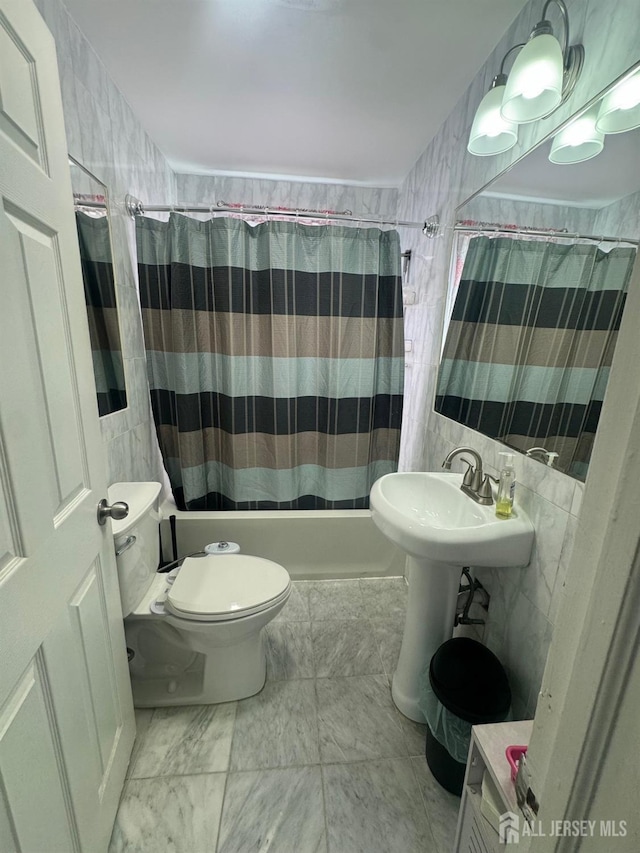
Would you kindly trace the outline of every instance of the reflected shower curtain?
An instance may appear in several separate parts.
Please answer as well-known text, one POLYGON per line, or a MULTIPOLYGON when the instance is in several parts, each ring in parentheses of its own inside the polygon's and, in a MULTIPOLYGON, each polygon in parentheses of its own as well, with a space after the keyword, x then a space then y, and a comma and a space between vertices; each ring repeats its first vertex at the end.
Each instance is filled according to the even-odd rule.
POLYGON ((137 222, 138 269, 150 388, 158 439, 177 504, 184 509, 288 509, 367 508, 370 487, 377 478, 397 469, 404 375, 403 329, 399 239, 397 232, 275 221, 253 226, 238 218, 215 218, 204 222, 173 213, 167 223, 140 217, 137 222))
POLYGON ((585 475, 600 413, 635 255, 634 248, 615 248, 606 254, 594 244, 562 244, 546 240, 476 237, 470 242, 447 334, 437 388, 436 411, 524 451, 535 445, 548 445, 559 453, 558 467, 577 476, 585 475))
POLYGON ((76 211, 76 222, 93 361, 99 412, 100 416, 125 408, 127 404, 124 373, 116 299, 114 274, 110 238, 109 222, 106 216, 95 217, 76 211))

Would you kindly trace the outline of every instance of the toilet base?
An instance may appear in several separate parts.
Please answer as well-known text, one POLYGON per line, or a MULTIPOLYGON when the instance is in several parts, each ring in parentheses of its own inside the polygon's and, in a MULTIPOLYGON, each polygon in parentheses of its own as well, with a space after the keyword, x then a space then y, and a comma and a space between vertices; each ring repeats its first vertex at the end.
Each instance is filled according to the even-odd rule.
POLYGON ((134 706, 139 708, 197 704, 215 704, 240 700, 254 695, 262 690, 266 679, 266 657, 263 639, 263 629, 280 611, 289 597, 290 589, 273 605, 251 615, 227 621, 209 622, 185 619, 170 613, 159 614, 143 613, 125 618, 126 643, 133 653, 130 666, 134 706))
POLYGON ((262 631, 238 643, 209 650, 207 655, 200 653, 186 670, 149 678, 132 674, 132 687, 134 706, 139 708, 198 704, 216 704, 240 700, 254 695, 262 690, 266 680, 266 657, 262 640, 262 631))
POLYGON ((138 709, 171 706, 207 704, 219 704, 248 698, 260 692, 263 688, 266 681, 266 673, 259 682, 247 690, 236 692, 231 691, 226 695, 216 692, 213 696, 204 691, 202 685, 202 675, 196 672, 190 672, 176 678, 139 679, 132 678, 133 705, 138 709))

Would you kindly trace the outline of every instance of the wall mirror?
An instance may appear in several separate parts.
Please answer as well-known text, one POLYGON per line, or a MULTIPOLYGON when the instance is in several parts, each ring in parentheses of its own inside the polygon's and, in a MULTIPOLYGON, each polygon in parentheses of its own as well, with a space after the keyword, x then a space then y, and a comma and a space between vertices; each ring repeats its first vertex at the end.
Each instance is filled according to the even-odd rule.
POLYGON ((449 295, 435 405, 436 411, 577 478, 586 476, 640 233, 640 67, 636 66, 523 158, 458 208, 449 278, 449 295))
POLYGON ((125 408, 127 404, 121 342, 118 316, 112 247, 107 201, 107 188, 76 161, 69 158, 75 213, 86 302, 99 413, 101 417, 125 408))

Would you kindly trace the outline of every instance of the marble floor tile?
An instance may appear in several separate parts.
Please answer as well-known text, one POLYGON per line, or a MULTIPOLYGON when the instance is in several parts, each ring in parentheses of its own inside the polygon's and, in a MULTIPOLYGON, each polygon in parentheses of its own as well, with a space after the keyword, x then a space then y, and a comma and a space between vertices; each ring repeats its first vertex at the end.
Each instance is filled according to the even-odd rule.
POLYGON ((320 766, 233 773, 229 774, 219 836, 218 853, 308 853, 326 853, 326 842, 322 782, 320 766))
POLYGON ((309 678, 314 678, 314 664, 311 634, 311 622, 281 622, 269 624, 264 631, 265 648, 267 659, 267 678, 271 680, 279 680, 309 678))
POLYGON ((322 767, 327 820, 329 853, 437 853, 416 779, 409 759, 392 759, 351 764, 331 765, 322 767))
POLYGON ((461 799, 445 790, 435 779, 430 771, 425 758, 413 757, 411 761, 417 779, 420 786, 432 833, 437 844, 437 853, 451 853, 454 841, 461 799))
POLYGON ((215 850, 224 794, 226 773, 130 780, 127 784, 119 808, 108 853, 200 853, 209 853, 215 850))
POLYGON ((363 617, 363 603, 360 582, 356 580, 333 580, 331 581, 313 581, 307 583, 311 621, 358 619, 363 617))
POLYGON ((136 735, 132 751, 130 758, 126 776, 130 777, 136 762, 137 756, 144 738, 145 733, 151 721, 154 712, 153 708, 138 709, 134 709, 136 728, 136 735))
POLYGON ((278 622, 308 622, 310 618, 309 612, 308 591, 306 582, 293 582, 290 596, 287 602, 281 611, 276 616, 271 624, 278 622))
POLYGON ((364 579, 360 581, 363 602, 364 616, 370 619, 398 619, 403 625, 406 612, 408 587, 404 578, 386 578, 384 579, 364 579))
POLYGON ((404 628, 404 620, 397 618, 393 619, 379 619, 371 620, 372 627, 385 672, 390 679, 392 678, 396 668, 401 648, 404 628))
POLYGON ((312 643, 316 677, 321 678, 340 676, 351 676, 373 674, 384 674, 384 670, 375 639, 371 623, 366 620, 348 620, 344 621, 320 621, 312 624, 312 643))
POLYGON ((401 714, 400 716, 401 722, 409 756, 425 756, 427 725, 418 723, 411 720, 401 714))
POLYGON ((238 703, 230 766, 232 770, 264 769, 296 765, 317 764, 319 759, 316 700, 313 680, 296 680, 292 681, 268 681, 261 693, 238 703))
POLYGON ((400 716, 392 701, 389 685, 385 676, 373 675, 348 678, 318 679, 316 683, 318 702, 318 722, 321 759, 323 763, 348 762, 377 758, 407 756, 408 752, 400 716))
POLYGON ((142 739, 130 776, 135 779, 159 776, 173 776, 186 774, 207 773, 227 770, 236 711, 236 702, 214 705, 205 705, 159 708, 155 710, 142 739))

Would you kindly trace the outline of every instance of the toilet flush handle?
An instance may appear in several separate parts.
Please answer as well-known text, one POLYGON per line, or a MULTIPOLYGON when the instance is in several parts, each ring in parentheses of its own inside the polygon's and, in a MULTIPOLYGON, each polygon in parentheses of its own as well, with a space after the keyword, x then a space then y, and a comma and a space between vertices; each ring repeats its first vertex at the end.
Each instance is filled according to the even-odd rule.
POLYGON ((129 513, 129 508, 128 504, 122 501, 118 501, 111 505, 108 504, 106 499, 102 499, 98 505, 97 510, 97 519, 99 525, 104 525, 108 517, 110 517, 114 520, 121 520, 127 517, 129 513))
POLYGON ((116 548, 115 552, 115 556, 117 557, 121 556, 124 552, 134 545, 136 541, 136 535, 130 535, 116 548))

